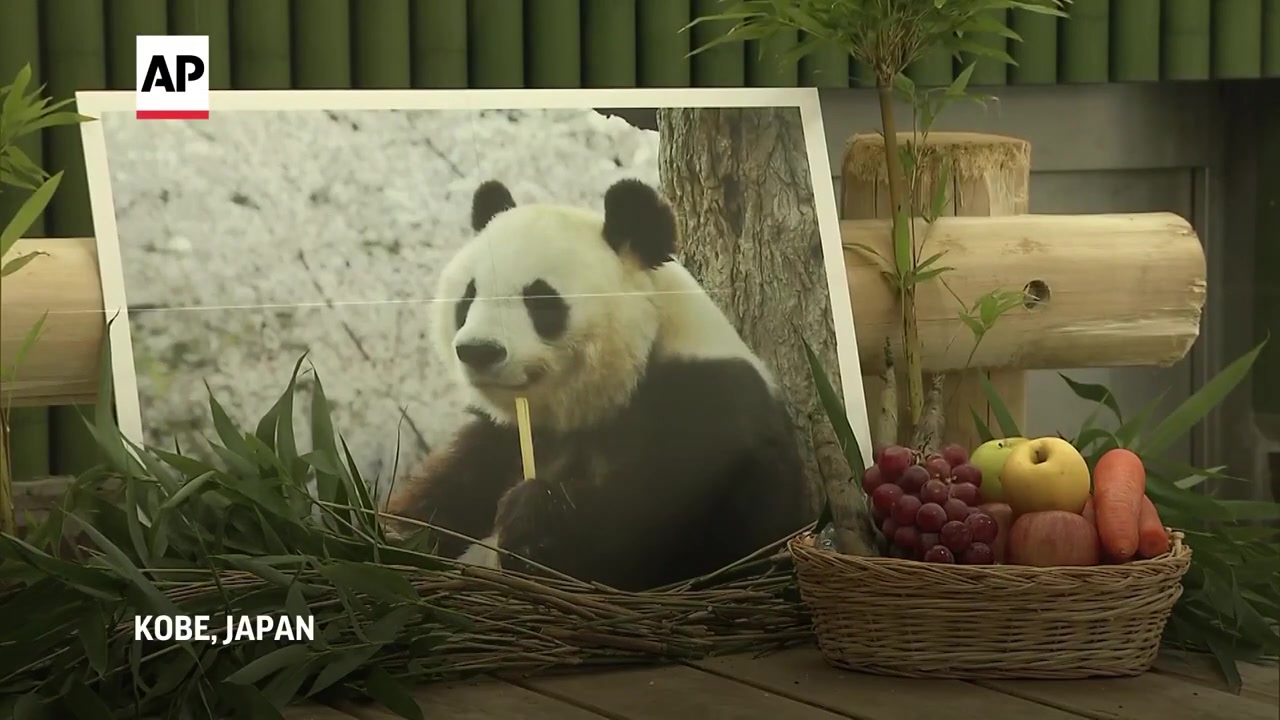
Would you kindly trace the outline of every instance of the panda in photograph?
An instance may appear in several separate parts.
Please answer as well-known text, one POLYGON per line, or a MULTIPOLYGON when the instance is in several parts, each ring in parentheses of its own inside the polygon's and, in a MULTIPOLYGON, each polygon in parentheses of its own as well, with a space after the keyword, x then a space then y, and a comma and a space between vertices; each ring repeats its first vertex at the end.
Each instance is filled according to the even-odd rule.
MULTIPOLYGON (((391 514, 425 521, 577 578, 627 590, 646 589, 701 576, 737 560, 801 528, 809 520, 804 473, 794 430, 781 394, 770 373, 688 271, 673 259, 677 243, 674 213, 653 188, 636 180, 621 180, 606 190, 603 213, 556 205, 519 205, 501 182, 486 181, 474 192, 471 223, 476 235, 453 256, 440 276, 433 338, 470 397, 472 417, 449 442, 398 482, 387 507, 391 514), (524 481, 515 412, 517 396, 529 402, 537 478, 524 481)), ((498 567, 499 556, 480 545, 448 536, 438 538, 437 553, 472 563, 498 567)), ((517 570, 536 570, 503 553, 500 565, 517 570)))

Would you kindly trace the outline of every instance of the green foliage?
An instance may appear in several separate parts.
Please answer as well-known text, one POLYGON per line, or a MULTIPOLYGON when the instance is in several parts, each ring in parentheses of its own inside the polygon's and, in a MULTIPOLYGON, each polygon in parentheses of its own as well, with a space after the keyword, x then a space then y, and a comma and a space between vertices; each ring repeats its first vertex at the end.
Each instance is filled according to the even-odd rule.
POLYGON ((1011 64, 1015 62, 1007 53, 981 41, 984 36, 994 35, 1017 41, 1022 39, 998 18, 1000 11, 1015 10, 1062 16, 1070 0, 840 0, 720 0, 724 12, 696 18, 690 26, 705 22, 731 22, 729 31, 693 51, 697 53, 722 44, 768 38, 780 33, 801 35, 794 49, 778 58, 780 62, 792 62, 824 46, 836 46, 873 70, 880 84, 889 85, 907 66, 935 48, 943 48, 954 55, 990 58, 1011 64))
MULTIPOLYGON (((1120 446, 1139 454, 1147 469, 1146 489, 1165 524, 1183 532, 1193 552, 1193 564, 1184 579, 1184 593, 1175 608, 1164 637, 1166 645, 1213 653, 1227 682, 1237 689, 1241 686, 1236 661, 1280 657, 1280 524, 1280 503, 1218 499, 1203 492, 1206 480, 1234 481, 1219 468, 1197 469, 1163 456, 1164 451, 1219 406, 1249 373, 1265 342, 1231 363, 1161 421, 1150 422, 1155 403, 1126 421, 1110 390, 1101 385, 1077 382, 1062 376, 1075 395, 1096 405, 1095 410, 1072 441, 1093 468, 1104 453, 1120 446), (1097 419, 1110 414, 1118 425, 1111 431, 1097 419)), ((983 388, 1005 438, 1021 434, 994 388, 988 382, 983 388)))
MULTIPOLYGON (((74 113, 59 110, 71 101, 50 104, 49 99, 41 97, 43 86, 27 93, 32 75, 31 66, 25 65, 18 73, 13 82, 0 88, 0 191, 6 185, 32 191, 10 219, 0 219, 0 279, 16 272, 45 253, 36 251, 10 257, 10 251, 21 237, 33 226, 48 205, 61 180, 61 172, 51 177, 17 145, 19 139, 44 128, 77 123, 89 119, 74 113)), ((7 405, 0 408, 0 530, 11 530, 14 524, 11 502, 12 495, 8 439, 8 416, 7 405)), ((0 382, 10 382, 41 334, 47 312, 26 333, 11 363, 6 367, 0 367, 0 382)))
POLYGON ((374 699, 404 718, 423 717, 407 691, 414 683, 482 672, 694 659, 714 653, 761 651, 810 637, 810 623, 797 601, 786 552, 774 546, 705 578, 649 593, 616 593, 554 574, 539 577, 465 567, 388 536, 346 444, 334 428, 322 383, 314 376, 310 418, 295 425, 293 403, 304 360, 299 360, 283 394, 252 429, 241 429, 211 394, 208 404, 215 424, 210 462, 154 447, 139 447, 122 437, 113 415, 110 348, 103 343, 97 408, 87 424, 108 462, 79 478, 65 500, 22 538, 0 533, 0 614, 23 621, 0 624, 0 717, 153 717, 166 719, 220 717, 278 718, 290 700, 374 699), (314 618, 315 638, 307 642, 234 640, 222 645, 223 616, 282 615, 314 618), (217 642, 133 641, 135 615, 209 614, 217 642), (82 547, 70 548, 61 540, 68 531, 80 533, 82 547), (742 613, 744 598, 751 598, 751 616, 742 613), (310 451, 299 449, 308 435, 310 451))
POLYGON ((55 103, 42 96, 43 86, 27 92, 32 76, 31 66, 25 64, 11 84, 0 87, 0 184, 30 190, 31 194, 0 232, 0 278, 18 270, 43 253, 32 252, 15 258, 3 260, 20 237, 29 230, 46 208, 62 177, 61 173, 51 176, 36 164, 16 143, 20 138, 45 128, 76 124, 90 119, 77 113, 61 110, 73 101, 66 100, 55 103))

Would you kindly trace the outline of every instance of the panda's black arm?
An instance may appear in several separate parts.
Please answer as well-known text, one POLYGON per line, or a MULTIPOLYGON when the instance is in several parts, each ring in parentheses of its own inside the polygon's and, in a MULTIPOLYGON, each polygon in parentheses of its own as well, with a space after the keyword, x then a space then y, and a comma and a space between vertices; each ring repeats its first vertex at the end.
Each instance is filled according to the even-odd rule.
MULTIPOLYGON (((484 539, 492 533, 497 505, 500 498, 521 476, 518 438, 514 429, 498 425, 485 416, 478 415, 473 421, 463 427, 447 445, 430 454, 422 465, 398 481, 386 511, 390 514, 420 520, 473 539, 484 539)), ((471 543, 440 532, 437 550, 442 556, 457 557, 471 543)))
POLYGON ((641 589, 700 575, 732 562, 798 528, 804 523, 804 475, 789 420, 751 366, 723 362, 668 364, 653 368, 631 406, 616 423, 579 442, 594 445, 607 467, 604 477, 586 477, 581 471, 515 486, 501 501, 497 526, 502 547, 568 574, 625 589, 641 589))

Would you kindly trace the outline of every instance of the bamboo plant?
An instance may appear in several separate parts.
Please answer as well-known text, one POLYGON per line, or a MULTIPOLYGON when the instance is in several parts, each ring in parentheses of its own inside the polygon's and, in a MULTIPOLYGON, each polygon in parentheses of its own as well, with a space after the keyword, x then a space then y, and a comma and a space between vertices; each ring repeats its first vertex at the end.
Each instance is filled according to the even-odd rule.
MULTIPOLYGON (((31 65, 24 65, 10 84, 0 87, 0 193, 12 193, 14 188, 31 192, 11 218, 0 218, 4 226, 0 234, 0 279, 13 274, 46 253, 30 252, 11 256, 14 245, 34 225, 50 202, 62 179, 62 172, 51 175, 35 163, 21 148, 19 140, 45 128, 75 124, 88 119, 75 112, 63 110, 72 100, 54 102, 43 96, 43 86, 28 91, 32 78, 31 65)), ((3 396, 0 400, 0 532, 13 533, 15 526, 9 436, 9 399, 3 396)), ((0 383, 12 383, 25 356, 41 334, 45 319, 43 315, 26 333, 11 362, 0 369, 0 383)))
MULTIPOLYGON (((983 99, 965 91, 974 65, 963 70, 950 87, 920 91, 904 73, 910 64, 941 48, 959 58, 980 59, 1013 64, 1011 55, 981 40, 991 36, 1020 42, 1020 38, 1002 19, 1004 12, 1014 10, 1062 16, 1071 0, 825 0, 722 0, 723 12, 696 18, 689 27, 709 21, 730 24, 726 32, 695 50, 695 54, 723 44, 770 39, 777 36, 799 37, 793 49, 777 58, 790 63, 821 47, 838 47, 871 72, 879 100, 881 131, 886 141, 886 167, 892 220, 893 258, 883 258, 885 275, 898 295, 911 444, 940 439, 940 412, 925 414, 925 389, 916 309, 916 288, 925 281, 942 280, 947 268, 937 263, 942 255, 925 256, 913 216, 915 207, 935 208, 932 217, 925 217, 926 225, 938 216, 945 196, 922 203, 918 197, 924 164, 919 162, 923 139, 942 108, 958 99, 983 99), (901 124, 895 114, 895 101, 900 96, 912 106, 912 139, 890 151, 901 124)), ((996 289, 971 305, 961 299, 960 315, 979 343, 999 315, 1021 302, 1021 294, 996 289)), ((896 411, 896 398, 882 410, 883 426, 891 425, 884 415, 896 411)), ((940 378, 935 378, 932 394, 940 396, 940 378)), ((893 388, 892 372, 886 374, 888 388, 893 388)))

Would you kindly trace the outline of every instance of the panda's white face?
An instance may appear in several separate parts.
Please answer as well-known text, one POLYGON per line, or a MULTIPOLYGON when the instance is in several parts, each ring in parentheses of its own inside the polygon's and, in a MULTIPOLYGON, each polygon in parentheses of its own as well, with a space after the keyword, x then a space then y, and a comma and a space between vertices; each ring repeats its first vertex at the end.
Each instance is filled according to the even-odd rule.
POLYGON ((606 216, 571 207, 544 205, 516 206, 504 186, 488 182, 477 191, 472 219, 478 235, 458 252, 441 273, 433 324, 438 347, 480 404, 494 419, 511 421, 517 396, 529 399, 533 424, 568 429, 597 421, 626 402, 643 373, 659 327, 659 309, 654 296, 654 269, 668 258, 675 239, 659 238, 658 253, 629 241, 632 232, 651 231, 651 227, 631 228, 647 213, 660 213, 657 228, 674 227, 670 214, 650 188, 624 180, 606 196, 606 216))

